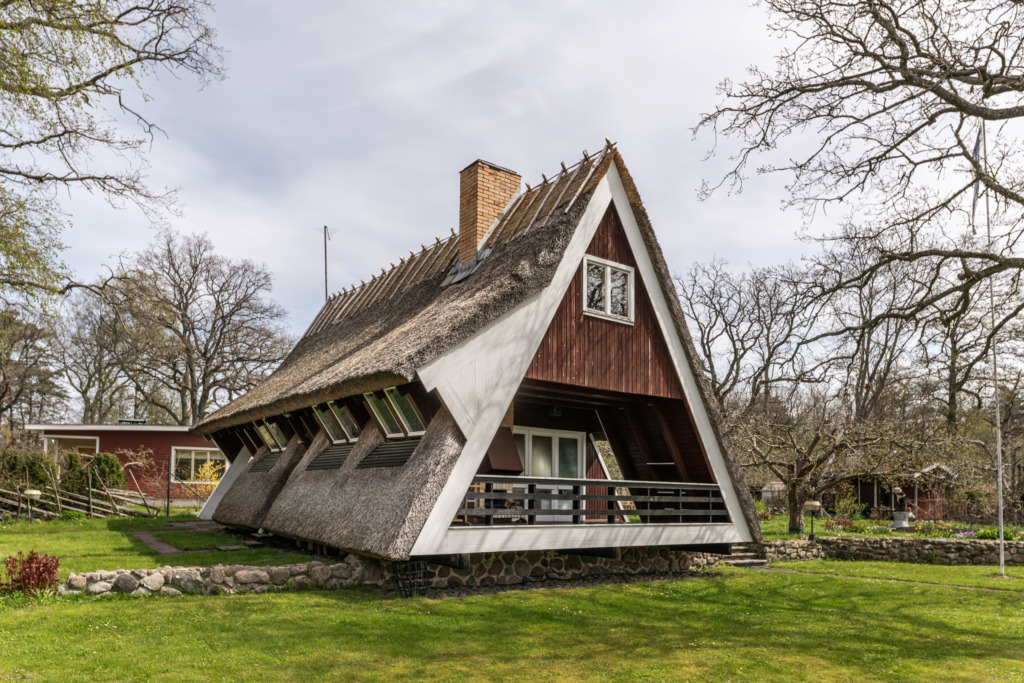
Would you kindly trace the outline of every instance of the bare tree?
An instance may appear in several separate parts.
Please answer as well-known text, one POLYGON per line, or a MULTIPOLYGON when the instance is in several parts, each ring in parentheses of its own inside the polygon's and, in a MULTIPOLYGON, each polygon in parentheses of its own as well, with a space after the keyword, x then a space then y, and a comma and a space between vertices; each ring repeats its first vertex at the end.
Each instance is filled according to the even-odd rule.
MULTIPOLYGON (((828 237, 816 279, 822 295, 859 288, 885 275, 893 264, 914 263, 915 284, 864 324, 874 325, 885 319, 913 320, 955 312, 991 278, 1018 278, 1024 269, 1018 246, 1024 234, 1024 146, 1019 138, 1024 110, 1024 5, 1013 0, 986 0, 970 3, 894 0, 765 0, 771 30, 781 37, 784 45, 771 72, 754 66, 743 83, 722 82, 723 103, 701 118, 696 130, 709 130, 740 141, 733 169, 720 184, 704 186, 707 193, 722 185, 738 190, 755 158, 760 172, 781 172, 791 177, 789 205, 802 209, 807 220, 834 206, 847 213, 840 229, 828 237), (973 233, 971 222, 977 183, 983 191, 982 216, 991 198, 992 244, 973 233), (977 135, 981 123, 987 123, 987 140, 977 135), (782 161, 778 147, 789 153, 782 161)), ((1024 309, 1024 298, 1003 309, 993 335, 1024 309)))
POLYGON ((66 302, 56 351, 65 380, 82 404, 81 421, 85 424, 101 424, 122 417, 123 395, 130 383, 118 356, 129 344, 126 331, 116 313, 92 292, 82 290, 71 296, 66 302))
POLYGON ((214 253, 212 242, 204 235, 183 236, 164 230, 147 250, 124 258, 120 278, 111 286, 110 299, 127 331, 118 361, 138 392, 144 392, 144 401, 162 413, 165 418, 179 424, 192 424, 252 387, 282 360, 293 344, 283 326, 284 310, 269 298, 272 278, 265 267, 245 260, 230 260, 214 253))
POLYGON ((0 2, 0 205, 0 296, 12 301, 20 296, 66 291, 68 285, 58 256, 60 232, 66 221, 56 202, 58 190, 76 188, 100 194, 114 204, 134 203, 150 213, 173 206, 173 194, 150 189, 145 182, 145 151, 158 128, 141 110, 147 96, 141 86, 145 78, 160 71, 196 76, 202 85, 223 75, 215 33, 205 19, 212 6, 207 0, 33 0, 33 2, 0 2))
POLYGON ((51 350, 54 335, 48 320, 43 315, 31 320, 22 313, 10 310, 0 313, 0 425, 5 417, 8 429, 15 431, 23 428, 25 422, 62 412, 64 393, 55 379, 57 375, 51 350))

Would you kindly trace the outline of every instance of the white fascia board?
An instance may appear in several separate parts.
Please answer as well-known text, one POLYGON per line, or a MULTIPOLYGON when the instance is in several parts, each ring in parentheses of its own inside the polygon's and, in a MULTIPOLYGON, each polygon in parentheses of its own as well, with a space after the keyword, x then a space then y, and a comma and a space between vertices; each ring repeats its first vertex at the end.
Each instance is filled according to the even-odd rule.
POLYGON ((716 437, 706 408, 680 339, 676 331, 668 304, 633 213, 617 167, 613 162, 606 176, 610 183, 613 198, 628 241, 649 298, 653 306, 658 325, 667 344, 673 364, 680 380, 685 400, 693 416, 698 437, 703 445, 733 523, 739 531, 741 538, 736 542, 752 542, 753 538, 743 513, 735 486, 726 467, 720 445, 716 437))
POLYGON ((50 431, 59 432, 66 436, 76 432, 116 432, 120 431, 133 432, 190 432, 191 427, 176 425, 97 425, 74 424, 31 424, 24 427, 28 431, 50 431))
POLYGON ((551 283, 539 293, 438 358, 418 369, 417 373, 427 390, 436 390, 466 437, 466 444, 411 551, 415 555, 435 554, 445 535, 528 368, 611 201, 611 187, 605 177, 597 185, 567 247, 551 283))
POLYGON ((450 529, 435 554, 452 554, 541 550, 712 544, 730 544, 743 542, 743 536, 737 525, 731 523, 697 524, 647 524, 618 523, 608 524, 456 527, 450 529))
POLYGON ((247 447, 243 447, 236 457, 234 462, 229 464, 214 490, 199 512, 198 518, 202 520, 211 520, 217 507, 227 492, 245 469, 251 457, 247 447))

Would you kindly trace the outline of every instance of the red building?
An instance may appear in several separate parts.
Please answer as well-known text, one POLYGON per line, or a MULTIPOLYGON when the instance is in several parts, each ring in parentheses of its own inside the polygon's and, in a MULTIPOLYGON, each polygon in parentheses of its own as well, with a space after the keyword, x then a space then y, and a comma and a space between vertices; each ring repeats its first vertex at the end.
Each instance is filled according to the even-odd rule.
POLYGON ((188 427, 138 424, 96 425, 71 424, 54 425, 28 425, 27 430, 40 432, 45 452, 53 456, 58 463, 61 452, 74 452, 87 455, 103 452, 115 454, 125 468, 126 487, 155 499, 166 499, 169 471, 174 472, 170 489, 171 499, 197 499, 184 484, 192 486, 200 482, 195 478, 199 468, 210 459, 228 464, 219 449, 211 442, 190 432, 188 427))

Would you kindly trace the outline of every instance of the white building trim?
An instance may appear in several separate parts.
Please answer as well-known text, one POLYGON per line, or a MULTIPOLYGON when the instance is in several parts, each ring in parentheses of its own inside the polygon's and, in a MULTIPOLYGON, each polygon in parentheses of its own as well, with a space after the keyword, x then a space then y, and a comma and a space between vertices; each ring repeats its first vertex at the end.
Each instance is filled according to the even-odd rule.
POLYGON ((204 520, 211 520, 216 509, 226 493, 241 474, 246 470, 246 466, 252 457, 247 447, 243 447, 236 457, 234 462, 228 464, 216 487, 199 512, 198 518, 204 520))

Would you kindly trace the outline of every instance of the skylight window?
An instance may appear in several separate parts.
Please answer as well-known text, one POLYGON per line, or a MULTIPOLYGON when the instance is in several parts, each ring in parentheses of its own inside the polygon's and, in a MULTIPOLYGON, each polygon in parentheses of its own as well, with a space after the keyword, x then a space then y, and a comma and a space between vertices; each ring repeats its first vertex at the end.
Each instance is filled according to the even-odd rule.
POLYGON ((584 262, 583 276, 584 294, 584 313, 623 322, 632 322, 634 318, 634 268, 595 257, 588 256, 584 262))
POLYGON ((384 430, 387 438, 392 439, 407 437, 417 437, 425 433, 426 428, 422 417, 410 396, 401 392, 395 387, 390 387, 383 390, 384 397, 380 398, 377 393, 369 393, 363 394, 369 407, 384 430))

